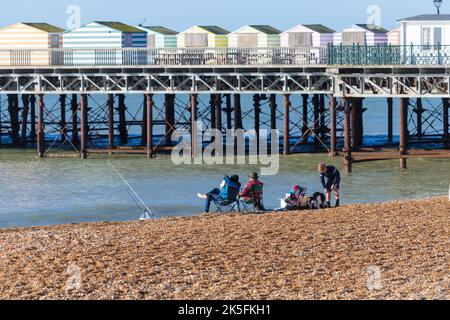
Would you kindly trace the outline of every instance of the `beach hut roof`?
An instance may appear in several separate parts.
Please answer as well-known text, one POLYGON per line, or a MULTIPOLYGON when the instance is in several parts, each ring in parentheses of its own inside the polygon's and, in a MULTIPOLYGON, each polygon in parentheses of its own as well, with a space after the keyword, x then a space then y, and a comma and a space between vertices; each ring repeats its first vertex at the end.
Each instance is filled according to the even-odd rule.
POLYGON ((198 26, 198 27, 203 29, 211 33, 218 35, 226 35, 230 33, 229 31, 218 26, 198 26))
POLYGON ((281 34, 282 32, 282 31, 275 28, 269 25, 250 25, 248 26, 259 31, 266 34, 272 34, 276 35, 277 34, 281 34))
POLYGON ((157 33, 164 35, 177 35, 178 33, 178 32, 162 26, 143 26, 144 29, 150 30, 157 33))
POLYGON ((366 30, 370 32, 377 33, 387 33, 388 31, 388 30, 380 26, 375 25, 371 24, 357 24, 355 25, 366 30))
POLYGON ((48 33, 61 33, 65 31, 64 29, 51 25, 47 23, 29 23, 23 22, 22 24, 35 28, 48 33))
POLYGON ((119 31, 121 32, 130 33, 143 33, 146 31, 137 28, 120 22, 108 21, 95 21, 95 23, 100 24, 119 31))
POLYGON ((449 21, 450 19, 450 14, 420 14, 422 15, 417 15, 412 17, 404 18, 397 21, 449 21))
POLYGON ((332 29, 325 26, 321 24, 310 24, 308 25, 303 25, 303 26, 312 30, 318 33, 324 34, 335 33, 335 30, 332 29))

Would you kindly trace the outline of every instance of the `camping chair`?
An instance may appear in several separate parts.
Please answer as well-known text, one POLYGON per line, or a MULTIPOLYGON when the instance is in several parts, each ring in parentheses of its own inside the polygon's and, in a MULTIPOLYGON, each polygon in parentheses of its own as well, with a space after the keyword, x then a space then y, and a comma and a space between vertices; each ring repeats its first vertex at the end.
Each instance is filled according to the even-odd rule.
POLYGON ((235 187, 229 186, 228 189, 228 199, 223 199, 219 198, 215 199, 212 200, 212 204, 216 207, 216 213, 223 213, 240 212, 240 203, 238 199, 239 189, 239 187, 235 187))
POLYGON ((241 206, 242 204, 242 208, 241 212, 246 213, 253 213, 265 211, 264 207, 263 198, 263 185, 257 185, 252 187, 251 197, 241 198, 240 201, 241 206))

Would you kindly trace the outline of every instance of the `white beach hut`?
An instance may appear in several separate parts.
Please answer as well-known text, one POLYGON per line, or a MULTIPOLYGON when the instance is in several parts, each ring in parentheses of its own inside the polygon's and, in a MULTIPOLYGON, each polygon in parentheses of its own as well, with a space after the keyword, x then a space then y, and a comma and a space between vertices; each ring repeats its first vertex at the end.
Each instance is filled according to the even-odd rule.
POLYGON ((339 32, 335 33, 334 38, 334 45, 355 45, 355 44, 372 46, 382 44, 387 44, 388 40, 388 30, 376 25, 362 24, 356 24, 347 28, 346 28, 339 32))
POLYGON ((333 37, 335 32, 336 31, 332 29, 320 24, 315 24, 311 25, 299 25, 286 31, 281 34, 281 47, 291 47, 310 46, 315 47, 326 46, 333 43, 333 37))
POLYGON ((433 45, 450 45, 450 14, 422 14, 424 15, 419 15, 402 19, 399 20, 400 26, 400 36, 402 45, 428 46, 433 45))

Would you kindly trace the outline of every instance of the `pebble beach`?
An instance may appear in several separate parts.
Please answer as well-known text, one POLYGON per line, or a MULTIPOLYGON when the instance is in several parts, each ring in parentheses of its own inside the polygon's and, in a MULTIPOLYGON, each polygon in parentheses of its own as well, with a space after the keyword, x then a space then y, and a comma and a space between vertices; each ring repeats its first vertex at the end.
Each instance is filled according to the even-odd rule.
POLYGON ((365 205, 352 205, 330 210, 246 215, 206 215, 182 218, 171 218, 142 222, 76 224, 0 230, 0 299, 250 299, 433 299, 446 300, 450 298, 450 203, 446 196, 421 200, 365 205))

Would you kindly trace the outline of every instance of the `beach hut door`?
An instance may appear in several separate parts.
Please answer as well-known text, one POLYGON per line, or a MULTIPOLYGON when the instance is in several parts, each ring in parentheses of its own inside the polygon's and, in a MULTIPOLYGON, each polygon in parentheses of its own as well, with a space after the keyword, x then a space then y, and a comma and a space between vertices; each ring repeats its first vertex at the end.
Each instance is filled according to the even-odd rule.
POLYGON ((148 47, 151 48, 155 48, 156 44, 156 38, 154 34, 148 34, 148 47))
POLYGON ((355 45, 353 44, 365 45, 366 43, 366 33, 364 32, 343 32, 342 35, 342 44, 345 45, 355 45))
POLYGON ((308 46, 312 46, 313 45, 312 34, 311 32, 291 32, 293 33, 289 33, 289 46, 292 47, 308 46))
POLYGON ((258 47, 258 35, 254 33, 243 33, 238 35, 238 47, 243 48, 254 48, 258 47))
POLYGON ((191 47, 195 48, 204 47, 208 47, 208 36, 207 34, 199 33, 190 33, 186 34, 186 47, 191 47))

